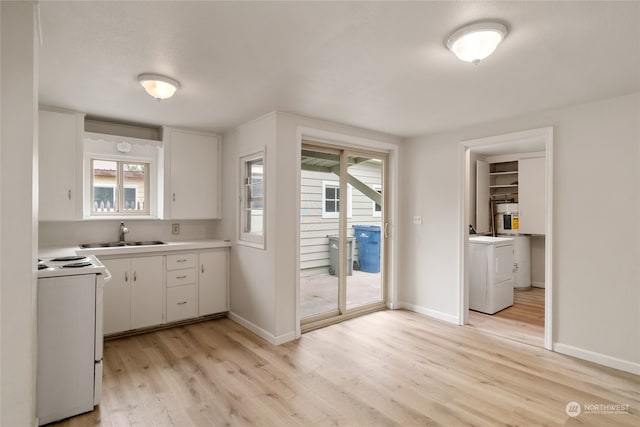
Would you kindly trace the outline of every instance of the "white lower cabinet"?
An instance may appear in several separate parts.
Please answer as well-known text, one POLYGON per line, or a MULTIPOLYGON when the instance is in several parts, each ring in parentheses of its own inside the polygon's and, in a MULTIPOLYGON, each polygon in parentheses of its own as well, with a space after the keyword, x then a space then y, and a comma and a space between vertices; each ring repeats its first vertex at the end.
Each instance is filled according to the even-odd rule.
POLYGON ((228 275, 227 271, 228 248, 221 248, 190 252, 180 252, 157 256, 145 256, 122 258, 101 259, 113 278, 105 285, 104 296, 104 334, 111 334, 199 317, 228 311, 228 275))
POLYGON ((101 260, 112 276, 111 280, 105 284, 104 293, 104 333, 109 334, 161 324, 163 320, 163 289, 164 279, 163 256, 144 257, 107 259, 101 260))
POLYGON ((167 279, 166 316, 167 322, 172 322, 192 318, 197 316, 196 282, 196 269, 197 253, 181 253, 179 254, 167 255, 167 266, 166 279, 167 279))
POLYGON ((228 311, 227 272, 227 263, 228 249, 216 249, 218 250, 203 251, 198 254, 199 260, 198 316, 201 316, 228 311))
POLYGON ((196 302, 196 285, 195 284, 170 287, 167 288, 167 322, 172 322, 197 317, 196 302))

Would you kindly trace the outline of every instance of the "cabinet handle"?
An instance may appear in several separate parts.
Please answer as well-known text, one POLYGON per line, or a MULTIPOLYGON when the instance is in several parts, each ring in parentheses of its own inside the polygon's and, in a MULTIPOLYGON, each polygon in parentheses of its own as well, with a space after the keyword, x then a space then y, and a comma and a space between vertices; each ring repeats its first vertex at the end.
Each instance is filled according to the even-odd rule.
POLYGON ((125 282, 128 282, 129 277, 128 276, 128 272, 125 272, 125 282))
POLYGON ((176 196, 175 191, 172 196, 172 201, 175 202, 176 200, 176 196))
POLYGON ((184 302, 178 302, 177 305, 182 305, 187 304, 187 301, 182 301, 184 302))
POLYGON ((70 188, 68 191, 68 199, 71 200, 72 198, 72 192, 70 188))
POLYGON ((187 259, 186 259, 180 259, 175 262, 182 263, 187 261, 187 259))
POLYGON ((188 277, 185 275, 180 275, 182 276, 177 276, 176 279, 184 279, 188 277))
POLYGON ((204 266, 202 263, 201 268, 201 272, 204 273, 204 266))
POLYGON ((133 278, 134 283, 136 280, 137 282, 137 272, 134 271, 133 278))

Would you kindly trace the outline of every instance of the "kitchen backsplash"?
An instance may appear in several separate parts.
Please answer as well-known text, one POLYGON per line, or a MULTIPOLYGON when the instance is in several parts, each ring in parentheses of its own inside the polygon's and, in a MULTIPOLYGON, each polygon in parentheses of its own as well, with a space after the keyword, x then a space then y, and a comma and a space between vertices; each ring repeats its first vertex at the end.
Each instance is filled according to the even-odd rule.
MULTIPOLYGON (((227 239, 232 236, 218 235, 218 220, 187 220, 183 221, 173 220, 124 220, 125 224, 129 230, 125 240, 152 240, 175 241, 211 239, 227 239), (172 235, 172 224, 180 224, 180 234, 172 235)), ((39 222, 39 247, 77 245, 83 243, 118 241, 120 220, 102 220, 100 221, 46 222, 39 222)))

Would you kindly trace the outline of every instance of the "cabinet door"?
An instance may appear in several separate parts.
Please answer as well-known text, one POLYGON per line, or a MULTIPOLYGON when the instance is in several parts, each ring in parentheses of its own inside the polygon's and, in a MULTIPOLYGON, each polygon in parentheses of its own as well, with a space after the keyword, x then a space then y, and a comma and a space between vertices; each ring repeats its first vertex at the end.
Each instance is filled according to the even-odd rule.
POLYGON ((112 277, 110 281, 105 283, 104 290, 104 334, 108 334, 125 331, 131 329, 131 312, 130 289, 131 280, 130 269, 131 261, 128 259, 119 259, 101 260, 110 273, 112 277))
POLYGON ((525 234, 532 234, 545 235, 545 157, 521 159, 518 166, 519 172, 519 232, 525 234))
POLYGON ((169 130, 170 152, 170 195, 169 193, 170 218, 177 219, 211 219, 220 217, 219 208, 219 163, 220 159, 218 137, 214 135, 205 135, 175 130, 169 130))
POLYGON ((77 163, 79 146, 78 141, 82 124, 82 115, 77 113, 68 113, 39 110, 39 219, 46 221, 72 220, 77 218, 77 201, 80 194, 76 187, 77 177, 77 163))
POLYGON ((201 316, 228 311, 227 298, 227 249, 199 252, 199 268, 198 315, 201 316))
POLYGON ((133 258, 131 262, 132 269, 131 280, 131 328, 133 329, 162 324, 163 320, 163 308, 164 268, 162 256, 149 257, 133 258))

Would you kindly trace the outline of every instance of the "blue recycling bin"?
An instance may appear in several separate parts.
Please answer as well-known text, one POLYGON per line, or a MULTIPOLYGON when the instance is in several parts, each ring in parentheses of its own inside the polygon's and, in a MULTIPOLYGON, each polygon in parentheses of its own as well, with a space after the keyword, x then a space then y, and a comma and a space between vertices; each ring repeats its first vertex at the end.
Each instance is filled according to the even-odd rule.
POLYGON ((370 225, 353 225, 354 235, 358 244, 358 261, 360 266, 360 270, 365 272, 376 273, 380 272, 380 226, 370 225))

